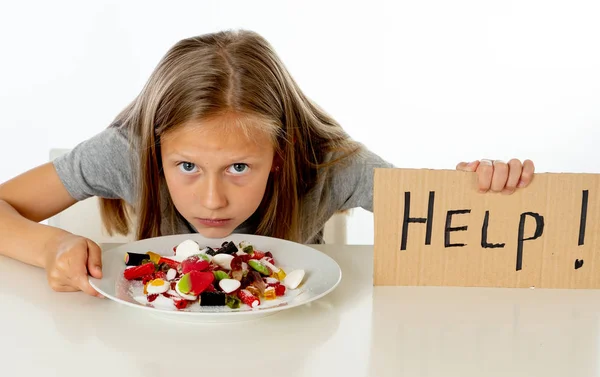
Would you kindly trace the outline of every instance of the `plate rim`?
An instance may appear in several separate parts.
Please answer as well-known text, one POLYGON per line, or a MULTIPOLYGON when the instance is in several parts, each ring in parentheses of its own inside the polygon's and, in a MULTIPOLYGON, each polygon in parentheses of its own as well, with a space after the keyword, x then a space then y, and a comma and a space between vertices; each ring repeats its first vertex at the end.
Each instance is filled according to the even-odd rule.
POLYGON ((120 245, 102 251, 103 255, 110 252, 116 253, 118 249, 125 248, 132 245, 147 242, 153 239, 203 238, 205 240, 210 240, 216 243, 225 241, 232 238, 232 236, 241 237, 262 238, 304 247, 309 248, 332 261, 337 268, 338 276, 334 284, 328 289, 320 294, 313 296, 307 300, 300 302, 261 309, 254 309, 242 311, 231 311, 215 312, 191 311, 169 310, 152 307, 136 303, 129 302, 110 294, 99 288, 98 283, 103 279, 98 279, 88 275, 88 280, 94 289, 108 299, 135 308, 147 310, 151 313, 156 314, 166 314, 183 316, 202 317, 212 317, 216 316, 220 317, 260 315, 295 308, 317 300, 327 295, 337 288, 341 281, 343 273, 338 263, 330 256, 308 244, 304 244, 273 237, 244 233, 235 233, 223 238, 211 238, 205 237, 198 233, 183 233, 179 234, 153 237, 120 244, 120 245))

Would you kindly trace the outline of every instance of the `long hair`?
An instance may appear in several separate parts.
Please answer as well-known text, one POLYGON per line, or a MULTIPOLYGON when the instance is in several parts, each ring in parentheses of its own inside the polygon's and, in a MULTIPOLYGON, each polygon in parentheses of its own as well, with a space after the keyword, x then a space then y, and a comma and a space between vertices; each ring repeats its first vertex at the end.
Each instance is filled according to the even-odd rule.
POLYGON ((258 34, 248 31, 225 31, 181 40, 172 47, 162 59, 135 100, 116 117, 113 126, 123 128, 129 133, 134 153, 132 164, 139 164, 138 175, 134 179, 137 202, 130 207, 122 200, 102 199, 100 203, 103 222, 109 234, 118 233, 127 234, 133 225, 128 213, 133 210, 137 219, 136 239, 142 239, 175 233, 179 215, 167 192, 161 161, 160 138, 187 121, 206 119, 230 112, 264 120, 265 130, 272 135, 277 160, 281 162, 279 171, 270 175, 265 194, 256 212, 258 234, 302 242, 306 236, 300 217, 303 196, 318 182, 320 170, 356 152, 360 148, 332 118, 304 95, 268 42, 258 34), (336 159, 325 158, 333 154, 336 159))

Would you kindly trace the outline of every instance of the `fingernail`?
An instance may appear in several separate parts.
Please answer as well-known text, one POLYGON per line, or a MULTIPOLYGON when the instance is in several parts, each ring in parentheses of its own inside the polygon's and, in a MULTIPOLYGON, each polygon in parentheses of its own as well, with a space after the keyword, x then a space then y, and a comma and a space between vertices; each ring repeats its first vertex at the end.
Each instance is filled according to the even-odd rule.
POLYGON ((525 186, 525 182, 522 180, 520 180, 517 186, 520 188, 524 187, 525 186))
POLYGON ((477 162, 478 161, 473 161, 471 162, 470 162, 466 165, 470 167, 471 167, 475 165, 477 162))
POLYGON ((487 159, 482 159, 480 163, 485 165, 489 165, 491 166, 493 164, 492 161, 493 160, 487 159))
POLYGON ((496 160, 495 159, 494 164, 499 163, 506 163, 504 161, 500 160, 496 160))
POLYGON ((100 267, 102 266, 96 265, 95 264, 94 268, 99 271, 101 271, 102 268, 100 267))

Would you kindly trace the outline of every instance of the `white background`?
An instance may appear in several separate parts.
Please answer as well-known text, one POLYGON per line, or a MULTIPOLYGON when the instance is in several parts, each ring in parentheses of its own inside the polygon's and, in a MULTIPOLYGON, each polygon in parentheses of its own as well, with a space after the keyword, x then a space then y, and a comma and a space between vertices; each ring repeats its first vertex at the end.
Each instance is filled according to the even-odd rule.
MULTIPOLYGON (((351 135, 388 160, 402 167, 454 168, 458 161, 482 158, 508 159, 513 157, 534 159, 538 172, 600 172, 600 150, 594 148, 600 136, 600 6, 598 1, 480 1, 340 1, 268 2, 233 0, 227 1, 152 2, 146 1, 3 1, 0 10, 0 183, 47 160, 50 148, 68 148, 104 129, 119 111, 134 98, 163 54, 180 38, 232 28, 245 28, 257 31, 270 41, 306 94, 332 114, 351 135)), ((372 215, 359 212, 349 226, 349 243, 372 243, 372 215), (357 230, 366 223, 366 230, 357 230)))

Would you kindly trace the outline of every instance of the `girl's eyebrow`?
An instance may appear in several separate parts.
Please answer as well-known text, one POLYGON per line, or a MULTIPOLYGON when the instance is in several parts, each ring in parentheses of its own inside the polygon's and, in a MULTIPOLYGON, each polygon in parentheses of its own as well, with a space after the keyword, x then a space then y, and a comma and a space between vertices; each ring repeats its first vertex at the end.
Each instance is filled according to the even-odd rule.
MULTIPOLYGON (((193 155, 178 151, 179 152, 172 152, 168 154, 168 157, 181 159, 192 162, 195 159, 197 159, 197 157, 193 157, 193 155)), ((259 157, 253 154, 246 154, 242 155, 234 155, 230 158, 227 159, 233 162, 237 162, 247 160, 254 160, 259 158, 259 157)))

